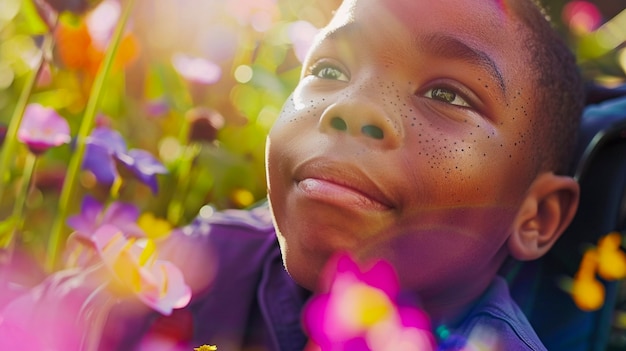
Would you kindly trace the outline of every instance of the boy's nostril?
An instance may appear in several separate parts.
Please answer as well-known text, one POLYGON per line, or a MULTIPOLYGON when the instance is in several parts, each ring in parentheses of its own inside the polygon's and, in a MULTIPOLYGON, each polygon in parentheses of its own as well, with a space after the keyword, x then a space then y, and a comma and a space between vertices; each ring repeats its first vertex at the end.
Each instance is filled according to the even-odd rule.
POLYGON ((375 139, 382 139, 384 138, 384 134, 382 129, 376 126, 372 125, 366 125, 361 128, 361 132, 365 135, 371 137, 375 139))
POLYGON ((342 118, 338 117, 333 117, 330 122, 330 123, 332 127, 333 128, 340 131, 344 131, 347 130, 347 125, 345 121, 342 118))

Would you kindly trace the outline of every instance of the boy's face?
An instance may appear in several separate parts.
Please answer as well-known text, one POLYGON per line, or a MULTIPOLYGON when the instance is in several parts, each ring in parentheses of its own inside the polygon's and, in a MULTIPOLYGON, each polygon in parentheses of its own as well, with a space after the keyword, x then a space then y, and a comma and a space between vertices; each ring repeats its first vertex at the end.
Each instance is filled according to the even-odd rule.
POLYGON ((302 79, 269 135, 267 154, 269 196, 287 269, 299 283, 312 290, 315 286, 321 267, 335 251, 348 251, 364 262, 373 258, 383 258, 395 265, 404 286, 427 295, 446 297, 442 292, 466 285, 485 285, 506 255, 505 246, 511 223, 535 171, 531 150, 531 87, 525 64, 520 27, 507 6, 496 0, 469 1, 463 0, 361 0, 344 3, 331 23, 318 38, 305 62, 302 79))

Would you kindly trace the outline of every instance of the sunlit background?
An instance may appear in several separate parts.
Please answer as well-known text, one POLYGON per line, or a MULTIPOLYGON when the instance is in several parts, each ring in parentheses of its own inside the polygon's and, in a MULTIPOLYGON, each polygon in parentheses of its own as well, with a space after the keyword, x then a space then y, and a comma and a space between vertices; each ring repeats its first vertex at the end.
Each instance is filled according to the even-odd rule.
MULTIPOLYGON (((116 199, 130 202, 175 226, 187 223, 199 213, 207 214, 218 209, 248 207, 264 199, 266 193, 263 163, 265 136, 297 80, 304 53, 317 29, 326 24, 339 0, 138 0, 132 12, 98 110, 95 126, 107 126, 120 132, 129 147, 147 150, 164 164, 169 173, 158 175, 158 192, 154 193, 142 183, 125 178, 115 189, 116 199)), ((54 30, 55 44, 40 72, 29 101, 53 108, 69 122, 72 136, 78 132, 95 76, 125 1, 106 0, 82 14, 64 12, 54 30)), ((579 58, 581 68, 588 79, 609 86, 624 83, 626 67, 626 14, 622 1, 598 0, 594 1, 554 1, 549 4, 549 12, 579 58)), ((0 0, 0 124, 8 125, 26 81, 36 62, 44 37, 55 24, 47 12, 41 9, 42 0, 0 0)), ((26 201, 26 221, 19 242, 34 252, 45 252, 47 231, 54 216, 72 147, 72 143, 50 150, 40 158, 26 201)), ((1 218, 5 218, 12 209, 22 176, 26 147, 19 145, 9 179, 2 181, 5 189, 0 205, 1 218)), ((89 194, 103 201, 110 197, 112 187, 100 185, 90 171, 81 171, 70 213, 77 212, 83 195, 89 194)))

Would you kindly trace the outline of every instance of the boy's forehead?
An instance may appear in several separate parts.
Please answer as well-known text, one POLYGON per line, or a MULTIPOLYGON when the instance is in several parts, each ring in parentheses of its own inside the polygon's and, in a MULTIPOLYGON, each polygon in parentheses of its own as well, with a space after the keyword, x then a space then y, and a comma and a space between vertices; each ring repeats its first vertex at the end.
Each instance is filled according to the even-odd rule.
POLYGON ((416 18, 417 12, 428 13, 429 17, 449 18, 464 18, 473 21, 486 21, 492 24, 509 19, 514 11, 508 0, 439 0, 435 2, 428 0, 344 0, 336 13, 332 24, 338 25, 340 23, 350 22, 354 21, 364 12, 371 14, 375 14, 381 18, 392 15, 397 21, 410 23, 416 18), (468 17, 469 13, 480 13, 479 18, 468 17))

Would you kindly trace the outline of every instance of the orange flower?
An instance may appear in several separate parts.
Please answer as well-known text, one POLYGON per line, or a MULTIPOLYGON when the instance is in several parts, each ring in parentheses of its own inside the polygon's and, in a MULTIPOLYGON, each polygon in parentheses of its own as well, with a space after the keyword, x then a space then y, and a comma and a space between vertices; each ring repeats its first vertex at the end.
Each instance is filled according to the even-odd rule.
POLYGON ((60 22, 55 34, 56 38, 56 50, 63 64, 68 68, 78 70, 84 70, 90 66, 90 56, 86 54, 92 44, 92 41, 86 23, 81 21, 81 23, 77 26, 73 26, 64 22, 60 22))
MULTIPOLYGON (((81 20, 80 24, 77 26, 61 22, 55 34, 57 43, 56 46, 57 53, 61 61, 67 68, 83 72, 94 78, 104 58, 105 54, 106 46, 102 47, 96 44, 90 34, 88 25, 85 20, 81 20)), ((123 69, 136 60, 139 54, 139 45, 137 40, 132 33, 126 33, 121 40, 113 65, 113 69, 123 69)))

